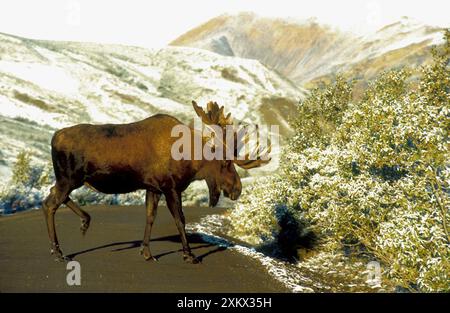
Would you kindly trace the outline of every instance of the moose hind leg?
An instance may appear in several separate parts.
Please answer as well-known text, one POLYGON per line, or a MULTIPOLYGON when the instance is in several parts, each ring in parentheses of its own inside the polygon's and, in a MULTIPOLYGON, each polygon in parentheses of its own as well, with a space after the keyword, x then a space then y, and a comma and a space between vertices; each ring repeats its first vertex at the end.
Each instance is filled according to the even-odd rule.
POLYGON ((200 262, 191 251, 187 238, 185 228, 185 218, 182 210, 181 195, 180 193, 173 191, 165 194, 168 207, 175 221, 177 227, 180 234, 181 239, 183 248, 183 259, 188 263, 195 264, 200 262))
POLYGON ((55 226, 55 222, 54 218, 56 211, 59 207, 64 201, 67 196, 68 192, 58 184, 51 188, 50 194, 47 197, 43 202, 43 212, 46 220, 49 238, 50 240, 51 248, 50 250, 52 255, 55 255, 55 261, 63 261, 69 259, 66 257, 64 257, 60 249, 56 233, 55 226))
POLYGON ((67 206, 76 214, 81 218, 81 224, 80 229, 83 235, 85 235, 85 234, 88 229, 90 225, 91 218, 89 214, 83 210, 68 196, 65 201, 64 204, 67 206))
POLYGON ((157 209, 159 200, 161 195, 147 190, 146 197, 146 224, 142 246, 140 253, 144 256, 145 260, 150 260, 157 261, 152 255, 150 251, 149 246, 150 239, 153 223, 156 217, 157 209))

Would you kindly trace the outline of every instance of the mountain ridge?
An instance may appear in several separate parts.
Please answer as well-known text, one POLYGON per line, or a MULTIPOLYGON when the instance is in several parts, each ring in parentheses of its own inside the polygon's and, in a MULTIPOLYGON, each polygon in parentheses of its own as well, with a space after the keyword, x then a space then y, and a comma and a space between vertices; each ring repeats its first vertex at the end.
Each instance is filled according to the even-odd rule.
MULTIPOLYGON (((176 46, 189 46, 209 50, 221 54, 225 54, 220 45, 213 45, 219 38, 223 42, 227 42, 234 56, 259 60, 269 68, 276 70, 296 83, 303 86, 321 77, 330 77, 340 72, 353 71, 364 64, 376 64, 381 60, 388 59, 382 70, 394 68, 407 65, 415 67, 425 64, 430 58, 429 50, 432 45, 443 43, 442 34, 443 28, 428 26, 406 17, 381 28, 376 32, 363 35, 358 35, 327 25, 321 24, 315 19, 304 20, 262 17, 252 13, 241 13, 234 15, 221 15, 183 34, 169 44, 176 46), (390 61, 389 56, 392 52, 398 55, 394 63, 390 61), (414 46, 413 52, 409 49, 414 46)), ((379 68, 369 68, 361 70, 355 76, 369 81, 380 72, 379 68)))
POLYGON ((195 115, 190 102, 195 99, 201 106, 212 100, 217 101, 239 121, 262 124, 277 123, 285 135, 290 131, 286 121, 286 112, 291 112, 306 92, 278 74, 268 69, 258 61, 218 55, 212 52, 187 47, 170 47, 159 49, 89 43, 44 41, 0 34, 0 176, 8 177, 18 152, 24 149, 31 150, 37 162, 49 162, 50 139, 54 130, 79 123, 125 123, 143 119, 159 112, 173 115, 188 124, 195 115))

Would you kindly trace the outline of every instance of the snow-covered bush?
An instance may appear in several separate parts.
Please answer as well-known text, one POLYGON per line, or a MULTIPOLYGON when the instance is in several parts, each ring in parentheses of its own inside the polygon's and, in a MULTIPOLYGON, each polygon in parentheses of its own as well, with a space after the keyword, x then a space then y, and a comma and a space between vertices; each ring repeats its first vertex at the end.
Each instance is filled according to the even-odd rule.
POLYGON ((124 194, 107 194, 101 193, 84 186, 73 191, 70 196, 73 201, 82 206, 87 205, 95 204, 116 205, 143 205, 145 201, 145 191, 138 191, 130 193, 124 194))
POLYGON ((323 91, 314 91, 308 99, 300 105, 299 114, 293 122, 296 133, 284 153, 282 170, 280 174, 255 186, 244 194, 236 209, 231 214, 231 234, 256 245, 277 233, 277 208, 282 206, 299 212, 298 218, 307 223, 327 249, 371 257, 381 262, 385 274, 396 284, 405 288, 427 291, 449 290, 450 256, 450 205, 449 201, 450 165, 449 139, 450 119, 450 73, 449 69, 450 45, 450 32, 446 32, 447 45, 434 51, 434 64, 420 70, 419 81, 411 79, 408 70, 391 71, 383 74, 370 85, 361 99, 353 103, 349 94, 352 86, 341 79, 323 91))
POLYGON ((49 190, 49 183, 53 174, 50 167, 36 164, 32 160, 30 152, 26 151, 23 151, 18 154, 12 172, 11 180, 0 186, 0 214, 8 214, 38 207, 42 204, 43 197, 47 195, 49 190))
POLYGON ((270 177, 260 179, 255 183, 243 189, 243 193, 240 200, 237 204, 235 209, 230 212, 230 218, 232 225, 232 235, 253 244, 260 244, 268 240, 273 240, 279 228, 275 214, 275 208, 278 204, 282 204, 286 202, 287 189, 282 180, 277 177, 270 177))
POLYGON ((184 206, 209 206, 209 192, 206 183, 203 181, 193 181, 190 185, 182 194, 182 202, 184 206))

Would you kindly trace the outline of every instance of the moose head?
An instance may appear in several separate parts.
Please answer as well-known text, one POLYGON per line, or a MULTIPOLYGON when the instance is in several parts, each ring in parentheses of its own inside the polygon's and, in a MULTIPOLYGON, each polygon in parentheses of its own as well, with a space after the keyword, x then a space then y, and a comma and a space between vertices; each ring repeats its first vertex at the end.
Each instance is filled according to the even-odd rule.
MULTIPOLYGON (((271 148, 270 144, 262 151, 260 151, 259 141, 258 126, 255 127, 256 131, 257 141, 251 152, 241 155, 240 153, 244 147, 248 147, 249 141, 252 136, 247 127, 241 125, 237 127, 233 124, 230 112, 225 117, 223 105, 221 107, 215 102, 209 102, 205 111, 192 100, 192 104, 196 113, 200 118, 205 126, 210 129, 213 136, 214 145, 212 146, 212 150, 218 149, 220 157, 209 161, 205 164, 204 169, 206 173, 205 177, 209 190, 210 207, 215 206, 219 200, 222 190, 224 195, 232 200, 236 200, 240 195, 242 190, 242 186, 240 177, 236 170, 235 165, 245 169, 250 169, 261 166, 269 162, 271 159, 262 157, 270 153, 271 148)), ((212 138, 208 137, 203 140, 209 140, 212 138)))

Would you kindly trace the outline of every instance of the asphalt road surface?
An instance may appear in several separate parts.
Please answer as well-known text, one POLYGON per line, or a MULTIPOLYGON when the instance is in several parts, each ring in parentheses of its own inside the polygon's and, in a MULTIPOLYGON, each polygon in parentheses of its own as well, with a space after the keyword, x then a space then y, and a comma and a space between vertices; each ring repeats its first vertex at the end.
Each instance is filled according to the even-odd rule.
MULTIPOLYGON (((92 216, 90 228, 84 237, 79 230, 80 220, 73 212, 62 206, 56 213, 56 228, 62 251, 81 264, 81 286, 69 286, 66 281, 66 276, 71 271, 66 269, 66 263, 55 262, 49 251, 49 243, 43 213, 39 210, 0 217, 0 292, 288 292, 288 290, 268 274, 259 262, 232 250, 210 244, 194 233, 189 235, 192 250, 202 263, 194 265, 183 263, 180 239, 174 222, 166 207, 160 207, 153 229, 150 249, 158 261, 145 261, 139 252, 145 225, 145 209, 141 206, 92 206, 83 208, 92 216)), ((187 222, 198 222, 203 215, 221 212, 222 209, 190 207, 184 209, 187 222)))

